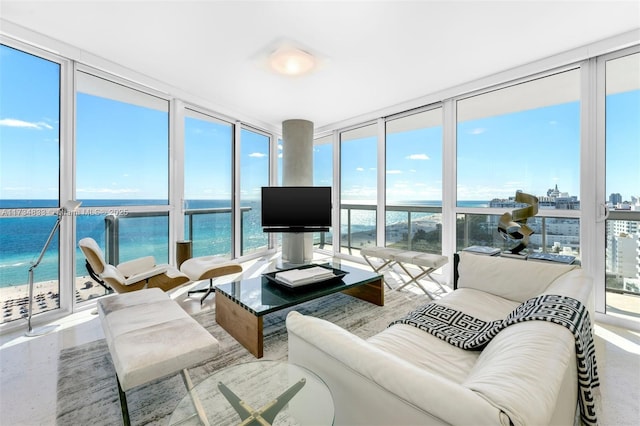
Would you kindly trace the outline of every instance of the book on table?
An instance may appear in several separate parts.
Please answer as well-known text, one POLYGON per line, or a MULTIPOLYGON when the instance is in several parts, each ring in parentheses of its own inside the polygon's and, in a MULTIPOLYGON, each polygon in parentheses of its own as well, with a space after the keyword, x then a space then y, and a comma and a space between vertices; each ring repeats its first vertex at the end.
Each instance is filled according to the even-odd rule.
POLYGON ((502 251, 500 255, 502 257, 525 260, 529 257, 527 253, 514 253, 510 251, 502 251))
POLYGON ((275 274, 275 279, 291 286, 298 286, 323 281, 336 277, 335 276, 332 270, 318 266, 316 267, 287 270, 275 274))
POLYGON ((466 251, 471 253, 483 255, 494 256, 500 253, 502 251, 498 248, 487 246, 483 246, 475 245, 463 249, 463 251, 466 251))
POLYGON ((565 255, 552 253, 548 253, 536 252, 537 253, 532 253, 528 255, 528 260, 534 261, 549 262, 555 262, 565 264, 571 264, 576 260, 575 256, 571 255, 565 255))

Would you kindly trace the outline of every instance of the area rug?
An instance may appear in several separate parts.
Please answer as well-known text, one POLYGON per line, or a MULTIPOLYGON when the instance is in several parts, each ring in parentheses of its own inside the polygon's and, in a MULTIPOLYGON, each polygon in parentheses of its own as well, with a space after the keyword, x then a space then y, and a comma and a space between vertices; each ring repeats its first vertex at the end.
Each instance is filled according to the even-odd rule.
MULTIPOLYGON (((57 425, 121 424, 121 414, 114 368, 104 339, 63 350, 59 357, 57 393, 57 425)), ((426 296, 404 291, 390 291, 385 294, 385 306, 379 307, 355 298, 339 293, 299 305, 264 317, 264 360, 287 360, 287 334, 285 324, 286 315, 292 310, 325 319, 338 325, 363 338, 369 337, 384 329, 391 322, 430 300, 426 296)), ((175 407, 187 393, 180 374, 150 383, 127 392, 128 406, 132 425, 145 425, 166 424, 175 407)), ((207 310, 195 314, 194 318, 215 336, 220 343, 220 354, 208 362, 189 369, 190 376, 196 385, 213 372, 227 366, 257 360, 250 353, 225 331, 215 323, 215 311, 207 310)))

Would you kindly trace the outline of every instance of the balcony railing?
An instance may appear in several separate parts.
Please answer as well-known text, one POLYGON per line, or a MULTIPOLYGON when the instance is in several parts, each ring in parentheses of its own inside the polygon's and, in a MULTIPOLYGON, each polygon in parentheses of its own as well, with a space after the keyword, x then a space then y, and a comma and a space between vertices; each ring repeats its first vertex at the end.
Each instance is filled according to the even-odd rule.
MULTIPOLYGON (((120 242, 121 238, 120 221, 135 218, 146 218, 167 216, 167 212, 128 212, 126 216, 120 216, 111 214, 105 216, 104 220, 105 224, 105 257, 108 262, 115 265, 120 262, 120 242)), ((198 234, 194 235, 194 217, 201 215, 209 215, 232 214, 232 208, 227 208, 190 209, 186 209, 184 213, 187 220, 187 228, 186 230, 189 240, 194 241, 194 238, 198 238, 198 234)), ((242 215, 251 210, 251 207, 241 207, 242 215)), ((231 229, 229 229, 229 240, 231 240, 231 229)))
MULTIPOLYGON (((346 217, 341 225, 340 242, 342 248, 346 249, 349 254, 353 254, 353 249, 358 250, 366 244, 361 241, 357 242, 354 234, 363 234, 361 233, 373 234, 373 245, 375 245, 376 230, 377 230, 375 214, 377 209, 377 205, 357 204, 340 204, 341 212, 346 212, 346 217), (363 223, 354 218, 354 213, 359 211, 373 212, 373 218, 365 221, 369 223, 363 223)), ((417 230, 417 225, 416 215, 420 216, 438 214, 442 213, 442 208, 438 206, 390 205, 386 207, 387 216, 390 213, 402 213, 406 214, 406 220, 403 219, 400 226, 407 239, 401 242, 402 248, 409 250, 415 249, 413 236, 417 230)), ((441 251, 441 249, 430 249, 425 251, 441 251)), ((398 226, 399 220, 393 220, 394 224, 398 226)), ((387 240, 390 240, 390 235, 387 234, 387 240)), ((390 224, 385 226, 389 228, 390 224)))
MULTIPOLYGON (((488 245, 508 249, 510 245, 501 238, 495 230, 499 219, 497 215, 474 214, 458 214, 458 250, 471 245, 488 245)), ((340 204, 341 212, 346 212, 346 217, 341 227, 340 246, 350 253, 363 247, 362 239, 354 245, 354 234, 359 233, 373 234, 373 244, 375 244, 376 228, 375 213, 378 206, 363 204, 340 204), (359 211, 372 212, 374 217, 362 222, 354 218, 354 213, 359 211)), ((551 253, 559 248, 552 245, 559 241, 561 246, 572 254, 579 257, 579 249, 580 241, 578 233, 570 235, 566 233, 549 231, 560 221, 580 221, 577 219, 537 217, 530 220, 529 224, 536 232, 531 239, 529 248, 551 253)), ((438 214, 443 210, 439 206, 410 206, 392 205, 386 207, 387 214, 393 212, 406 214, 406 222, 399 224, 407 238, 402 243, 402 248, 414 250, 415 215, 438 214)), ((119 263, 120 233, 120 217, 115 215, 106 215, 105 220, 105 245, 107 262, 114 264, 119 263)), ((213 208, 209 209, 186 209, 188 239, 192 241, 199 236, 194 234, 194 217, 200 215, 232 214, 232 208, 213 208)), ((608 271, 606 290, 613 292, 640 295, 635 285, 621 285, 623 278, 618 274, 608 271)), ((129 212, 125 218, 137 218, 166 216, 167 212, 129 212)), ((319 233, 318 237, 313 242, 321 248, 332 243, 331 233, 319 233)), ((612 220, 637 220, 637 214, 622 212, 612 220)), ((241 207, 243 214, 251 210, 251 207, 241 207)))

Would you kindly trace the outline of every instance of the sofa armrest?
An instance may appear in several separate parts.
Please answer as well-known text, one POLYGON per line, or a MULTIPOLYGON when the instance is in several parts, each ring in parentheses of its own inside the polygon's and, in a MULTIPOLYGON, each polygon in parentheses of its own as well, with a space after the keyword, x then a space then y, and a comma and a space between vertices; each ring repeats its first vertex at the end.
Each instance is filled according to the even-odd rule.
POLYGON ((288 314, 286 323, 289 335, 289 361, 312 370, 324 380, 332 391, 336 408, 336 424, 408 424, 508 424, 508 418, 477 393, 445 378, 431 373, 380 349, 330 322, 295 312, 288 314), (398 418, 399 411, 403 415, 398 418))

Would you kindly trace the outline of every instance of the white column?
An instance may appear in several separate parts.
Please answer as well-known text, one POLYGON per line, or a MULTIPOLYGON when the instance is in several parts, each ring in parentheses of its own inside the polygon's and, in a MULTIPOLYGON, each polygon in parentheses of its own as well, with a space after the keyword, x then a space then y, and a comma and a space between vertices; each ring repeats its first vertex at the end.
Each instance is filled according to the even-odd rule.
MULTIPOLYGON (((300 119, 284 120, 282 124, 283 134, 283 186, 313 186, 313 123, 309 121, 300 119)), ((282 240, 282 261, 292 264, 301 264, 311 261, 313 256, 313 235, 309 233, 284 233, 282 240)))

